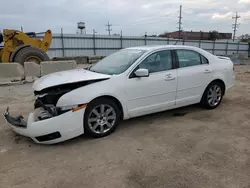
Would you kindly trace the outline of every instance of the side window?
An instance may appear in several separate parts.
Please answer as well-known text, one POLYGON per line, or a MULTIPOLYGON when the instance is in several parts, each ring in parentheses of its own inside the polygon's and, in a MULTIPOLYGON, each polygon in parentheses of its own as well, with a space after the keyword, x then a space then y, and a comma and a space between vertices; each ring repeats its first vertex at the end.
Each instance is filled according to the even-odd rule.
POLYGON ((202 64, 202 60, 203 61, 199 53, 195 52, 191 50, 176 50, 176 52, 179 62, 179 66, 180 68, 185 67, 193 66, 202 64))
POLYGON ((162 51, 154 53, 149 56, 139 64, 138 68, 144 68, 149 70, 149 73, 159 72, 162 71, 169 70, 173 68, 172 65, 172 58, 171 51, 169 50, 165 50, 167 51, 162 51))

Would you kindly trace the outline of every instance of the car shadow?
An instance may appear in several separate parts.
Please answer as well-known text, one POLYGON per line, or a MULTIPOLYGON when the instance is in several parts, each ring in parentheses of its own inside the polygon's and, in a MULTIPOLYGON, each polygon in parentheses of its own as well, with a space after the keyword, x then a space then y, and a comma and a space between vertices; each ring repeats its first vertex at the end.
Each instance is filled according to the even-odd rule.
POLYGON ((152 122, 156 119, 171 118, 176 118, 184 116, 190 113, 192 113, 205 110, 205 109, 202 108, 197 104, 193 105, 192 105, 184 107, 178 108, 171 110, 164 111, 151 114, 133 118, 126 120, 123 121, 119 127, 119 130, 121 130, 129 128, 130 126, 134 126, 134 124, 140 124, 143 126, 145 126, 145 124, 137 123, 140 122, 150 123, 152 122))
MULTIPOLYGON (((145 125, 149 125, 154 121, 157 119, 161 119, 178 118, 182 116, 184 116, 190 113, 193 113, 202 111, 206 111, 207 110, 202 108, 197 104, 193 105, 192 105, 175 109, 151 114, 133 118, 126 120, 122 121, 114 133, 105 138, 119 135, 122 131, 125 136, 127 131, 128 132, 136 126, 136 127, 141 126, 145 127, 145 125)), ((32 140, 28 141, 28 139, 24 139, 30 143, 31 144, 32 143, 40 147, 58 147, 63 146, 63 147, 67 146, 71 146, 77 143, 81 142, 85 144, 91 142, 95 142, 95 140, 99 140, 104 138, 93 138, 87 135, 82 135, 75 138, 70 139, 60 143, 49 145, 35 144, 32 140)))
MULTIPOLYGON (((192 105, 175 109, 151 114, 133 118, 126 120, 122 121, 118 127, 117 128, 115 132, 108 136, 106 137, 116 136, 122 131, 124 135, 125 133, 131 131, 129 130, 136 126, 136 127, 141 126, 145 127, 145 124, 149 124, 148 125, 156 119, 171 118, 177 118, 183 116, 187 114, 192 113, 203 111, 207 110, 202 108, 197 104, 193 105, 192 105)), ((90 141, 104 139, 102 138, 93 138, 87 135, 82 135, 80 136, 67 141, 52 145, 50 146, 56 146, 54 145, 61 146, 70 145, 80 141, 86 143, 90 141)))

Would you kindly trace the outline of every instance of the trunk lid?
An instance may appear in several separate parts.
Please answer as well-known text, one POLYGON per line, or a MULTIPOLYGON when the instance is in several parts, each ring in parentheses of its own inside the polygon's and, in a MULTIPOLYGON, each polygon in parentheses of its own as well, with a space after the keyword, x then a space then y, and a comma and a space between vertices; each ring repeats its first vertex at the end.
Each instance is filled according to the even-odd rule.
POLYGON ((216 56, 220 59, 232 60, 228 57, 224 56, 216 56))

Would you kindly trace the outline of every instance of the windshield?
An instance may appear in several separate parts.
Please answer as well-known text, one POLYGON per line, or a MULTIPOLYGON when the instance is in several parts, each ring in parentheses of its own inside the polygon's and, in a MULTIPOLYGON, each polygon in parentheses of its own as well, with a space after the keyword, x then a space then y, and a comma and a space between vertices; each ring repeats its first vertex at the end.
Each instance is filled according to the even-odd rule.
POLYGON ((97 64, 90 68, 90 71, 106 74, 112 75, 113 74, 120 74, 127 70, 145 51, 141 50, 131 49, 122 49, 124 50, 120 50, 106 57, 98 62, 97 64))

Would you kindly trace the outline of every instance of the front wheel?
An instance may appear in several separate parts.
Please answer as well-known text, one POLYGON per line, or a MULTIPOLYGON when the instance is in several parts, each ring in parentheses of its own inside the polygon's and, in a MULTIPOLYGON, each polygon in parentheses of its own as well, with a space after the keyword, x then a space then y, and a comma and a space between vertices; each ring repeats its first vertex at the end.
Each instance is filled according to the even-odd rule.
POLYGON ((29 46, 29 47, 22 48, 20 51, 19 50, 15 56, 14 61, 15 62, 17 62, 21 64, 22 65, 24 65, 24 62, 33 62, 37 64, 39 64, 43 61, 48 61, 49 59, 48 55, 42 49, 34 47, 29 46))
POLYGON ((201 102, 202 106, 208 109, 212 109, 216 108, 220 104, 223 97, 223 93, 224 93, 222 84, 218 82, 213 82, 207 87, 203 95, 201 102))
POLYGON ((118 125, 120 118, 120 111, 116 104, 113 100, 106 98, 99 98, 90 103, 87 108, 84 117, 84 128, 87 134, 93 137, 97 138, 106 136, 110 134, 115 130, 117 125, 118 125))

